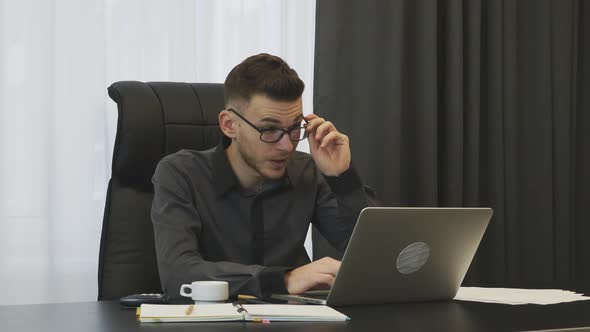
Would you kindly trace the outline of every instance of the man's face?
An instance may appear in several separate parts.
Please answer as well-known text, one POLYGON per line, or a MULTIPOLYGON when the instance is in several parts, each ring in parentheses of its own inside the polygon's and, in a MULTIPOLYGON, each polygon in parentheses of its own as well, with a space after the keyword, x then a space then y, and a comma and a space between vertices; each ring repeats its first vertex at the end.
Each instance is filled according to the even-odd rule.
MULTIPOLYGON (((237 143, 237 150, 247 166, 259 176, 266 179, 277 179, 284 176, 289 158, 295 150, 298 142, 292 142, 286 133, 277 143, 267 143, 260 140, 260 133, 234 114, 237 127, 237 136, 233 144, 237 143)), ((239 112, 249 121, 257 127, 263 129, 273 127, 287 130, 295 126, 300 126, 303 119, 301 98, 288 102, 274 100, 262 95, 254 95, 251 99, 246 108, 242 108, 239 112)))

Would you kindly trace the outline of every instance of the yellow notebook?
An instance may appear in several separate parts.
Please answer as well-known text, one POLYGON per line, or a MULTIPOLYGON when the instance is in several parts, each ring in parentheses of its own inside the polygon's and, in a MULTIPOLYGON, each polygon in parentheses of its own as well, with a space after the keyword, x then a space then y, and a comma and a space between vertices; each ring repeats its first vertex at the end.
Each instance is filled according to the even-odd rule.
POLYGON ((184 305, 164 305, 142 304, 140 309, 139 320, 146 323, 157 322, 208 322, 231 321, 340 321, 350 320, 347 316, 327 306, 309 305, 258 304, 247 304, 243 305, 227 303, 228 304, 184 305))

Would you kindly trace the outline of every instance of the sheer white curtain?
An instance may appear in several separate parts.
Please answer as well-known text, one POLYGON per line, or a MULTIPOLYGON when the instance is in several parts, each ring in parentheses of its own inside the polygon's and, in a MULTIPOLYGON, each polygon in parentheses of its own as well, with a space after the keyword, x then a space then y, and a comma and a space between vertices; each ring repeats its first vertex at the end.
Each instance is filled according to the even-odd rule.
POLYGON ((307 85, 304 100, 305 113, 312 113, 312 97, 315 0, 203 0, 199 1, 93 0, 0 0, 0 295, 0 304, 87 301, 96 299, 98 245, 116 125, 116 106, 106 95, 106 88, 117 80, 215 82, 222 82, 231 68, 249 55, 266 52, 281 56, 295 68, 307 85))

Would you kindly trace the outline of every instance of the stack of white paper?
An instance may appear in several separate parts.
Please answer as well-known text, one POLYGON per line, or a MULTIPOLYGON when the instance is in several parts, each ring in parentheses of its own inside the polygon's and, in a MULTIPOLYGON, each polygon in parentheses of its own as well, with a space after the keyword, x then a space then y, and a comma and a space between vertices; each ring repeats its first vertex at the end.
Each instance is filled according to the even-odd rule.
POLYGON ((544 305, 585 300, 590 300, 590 297, 584 296, 575 292, 557 289, 528 289, 506 288, 492 288, 470 287, 461 287, 458 292, 455 298, 457 300, 509 304, 513 305, 526 304, 535 304, 544 305))

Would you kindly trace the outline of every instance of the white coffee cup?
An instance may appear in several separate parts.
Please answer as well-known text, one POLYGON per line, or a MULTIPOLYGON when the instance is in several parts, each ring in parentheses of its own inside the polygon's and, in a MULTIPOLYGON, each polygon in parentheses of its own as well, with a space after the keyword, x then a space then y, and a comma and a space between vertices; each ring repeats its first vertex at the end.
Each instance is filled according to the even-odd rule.
POLYGON ((192 298, 193 301, 198 302, 222 302, 228 300, 228 283, 225 281, 195 281, 190 284, 183 284, 180 289, 180 295, 192 298), (187 290, 191 290, 188 293, 187 290))

